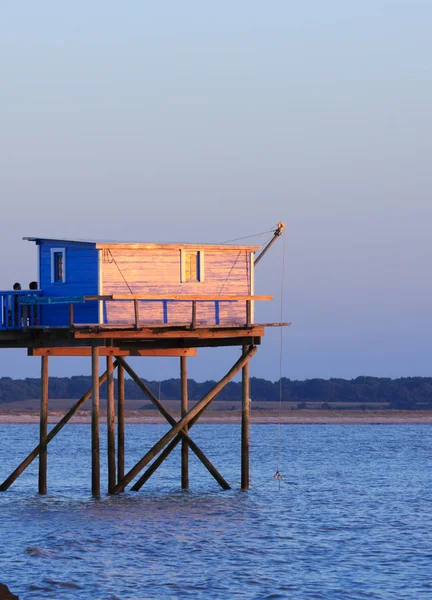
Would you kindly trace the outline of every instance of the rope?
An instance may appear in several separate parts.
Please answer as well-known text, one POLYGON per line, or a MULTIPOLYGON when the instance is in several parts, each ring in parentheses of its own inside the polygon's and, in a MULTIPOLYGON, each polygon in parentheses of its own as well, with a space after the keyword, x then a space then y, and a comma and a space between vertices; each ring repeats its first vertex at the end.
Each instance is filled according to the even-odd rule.
MULTIPOLYGON (((281 483, 284 479, 281 473, 281 418, 282 408, 283 388, 282 384, 283 366, 283 327, 280 327, 280 346, 279 369, 279 405, 277 429, 277 469, 272 478, 279 481, 279 489, 280 491, 281 483)), ((282 241, 282 261, 281 276, 280 299, 280 322, 283 322, 284 291, 285 267, 285 239, 283 236, 282 241)))
POLYGON ((256 237, 260 237, 268 233, 274 233, 277 228, 277 224, 270 229, 263 232, 258 233, 229 240, 221 242, 218 243, 223 244, 227 244, 233 242, 251 238, 256 237))
POLYGON ((241 255, 241 251, 239 251, 225 279, 222 283, 222 285, 219 291, 219 295, 222 295, 222 292, 234 269, 241 255))
POLYGON ((114 257, 110 249, 108 249, 107 252, 111 258, 111 261, 108 257, 108 262, 112 263, 113 262, 117 268, 131 294, 133 294, 133 292, 126 279, 124 275, 114 257))

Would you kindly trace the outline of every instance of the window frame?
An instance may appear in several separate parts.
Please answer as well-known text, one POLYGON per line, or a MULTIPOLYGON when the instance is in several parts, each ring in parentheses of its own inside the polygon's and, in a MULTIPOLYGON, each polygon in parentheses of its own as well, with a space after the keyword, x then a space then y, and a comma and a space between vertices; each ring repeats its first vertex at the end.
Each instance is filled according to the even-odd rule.
POLYGON ((66 248, 50 248, 51 262, 51 283, 57 285, 66 283, 66 248), (62 276, 61 280, 57 280, 55 276, 55 254, 61 254, 62 258, 62 276))
POLYGON ((204 282, 204 251, 199 249, 187 249, 185 248, 180 250, 180 282, 183 283, 193 284, 194 283, 200 283, 204 282), (186 260, 187 254, 197 253, 197 277, 194 281, 186 278, 186 260))

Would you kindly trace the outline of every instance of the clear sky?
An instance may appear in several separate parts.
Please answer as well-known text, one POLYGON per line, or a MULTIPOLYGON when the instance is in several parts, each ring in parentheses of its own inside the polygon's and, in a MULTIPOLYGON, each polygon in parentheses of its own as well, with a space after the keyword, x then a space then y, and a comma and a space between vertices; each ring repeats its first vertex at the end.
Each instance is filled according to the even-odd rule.
MULTIPOLYGON (((281 219, 288 224, 284 244, 280 241, 256 269, 256 292, 275 295, 275 302, 259 307, 258 318, 264 321, 279 320, 282 251, 285 255, 284 318, 293 324, 284 334, 284 375, 291 378, 432 375, 431 189, 432 185, 432 2, 428 0, 364 0, 176 1, 0 1, 0 288, 9 289, 15 280, 26 283, 36 277, 35 245, 20 240, 24 236, 40 236, 168 241, 222 241, 265 230, 281 219)), ((253 364, 253 375, 275 379, 279 377, 279 331, 269 331, 253 364)), ((190 362, 190 375, 200 380, 219 377, 236 353, 209 350, 190 362)), ((0 376, 36 376, 39 372, 39 360, 25 357, 25 351, 1 351, 0 376)), ((147 377, 177 376, 178 360, 142 360, 134 364, 147 377)), ((91 365, 81 359, 54 359, 51 371, 55 376, 88 373, 91 365)))

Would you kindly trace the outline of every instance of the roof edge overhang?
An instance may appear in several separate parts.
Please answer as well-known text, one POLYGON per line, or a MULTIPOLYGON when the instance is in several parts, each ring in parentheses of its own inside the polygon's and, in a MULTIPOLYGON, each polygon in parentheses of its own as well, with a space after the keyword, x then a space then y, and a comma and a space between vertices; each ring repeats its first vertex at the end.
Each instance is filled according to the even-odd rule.
POLYGON ((22 239, 26 241, 31 241, 40 244, 43 242, 51 242, 60 244, 64 243, 82 245, 91 245, 98 249, 107 249, 111 248, 139 250, 158 250, 169 249, 173 250, 190 249, 195 249, 224 251, 243 250, 253 252, 261 249, 261 246, 245 245, 220 244, 198 243, 156 243, 134 242, 99 241, 91 240, 79 240, 44 237, 23 237, 22 239))
POLYGON ((115 248, 120 249, 162 250, 164 249, 179 250, 183 249, 214 250, 225 251, 240 250, 255 251, 259 250, 262 246, 244 246, 223 244, 193 243, 172 243, 160 244, 139 242, 141 243, 96 243, 96 248, 101 249, 115 248))
POLYGON ((93 246, 97 245, 95 241, 87 240, 77 240, 57 238, 45 237, 24 237, 22 239, 25 241, 29 241, 34 242, 39 245, 43 242, 50 242, 58 244, 65 244, 65 243, 69 244, 93 246))

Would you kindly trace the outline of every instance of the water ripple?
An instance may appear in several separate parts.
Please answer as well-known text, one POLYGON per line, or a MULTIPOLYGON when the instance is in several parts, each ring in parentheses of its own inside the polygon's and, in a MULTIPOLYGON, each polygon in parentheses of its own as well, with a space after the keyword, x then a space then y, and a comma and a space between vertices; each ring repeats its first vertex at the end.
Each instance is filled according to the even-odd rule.
MULTIPOLYGON (((288 482, 279 486, 271 477, 275 470, 274 425, 252 427, 252 490, 221 492, 195 458, 191 456, 191 492, 179 491, 179 455, 172 456, 141 493, 93 499, 89 493, 89 431, 84 425, 67 427, 49 448, 49 495, 40 498, 35 492, 38 464, 33 464, 7 493, 0 495, 0 522, 2 537, 0 569, 4 583, 22 599, 142 600, 146 599, 243 600, 283 599, 296 600, 406 600, 432 597, 430 574, 432 539, 430 523, 432 473, 429 467, 432 432, 431 426, 403 425, 380 427, 354 426, 283 426, 282 431, 282 471, 288 482)), ((240 450, 238 425, 205 425, 194 428, 194 438, 230 482, 238 479, 240 450)), ((38 428, 16 425, 0 427, 0 464, 6 477, 24 455, 38 428), (15 456, 9 450, 12 438, 15 456)), ((145 425, 127 427, 127 459, 131 465, 157 437, 157 426, 145 425)))

